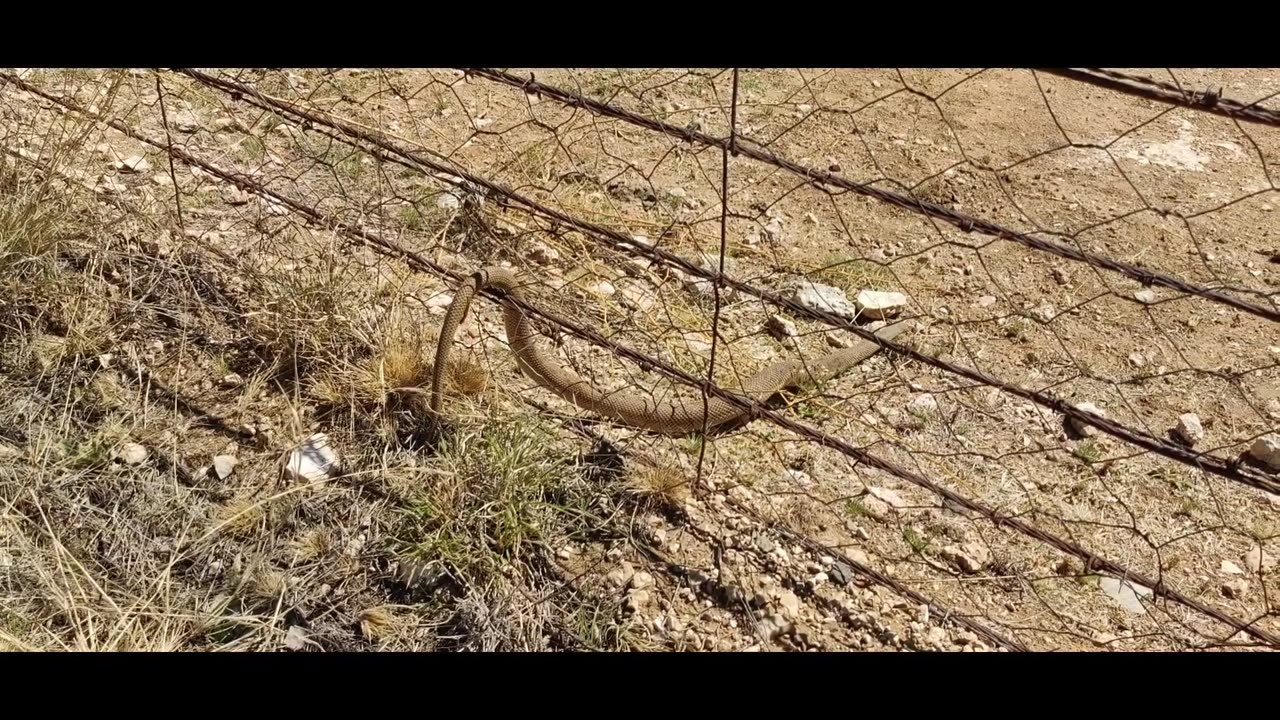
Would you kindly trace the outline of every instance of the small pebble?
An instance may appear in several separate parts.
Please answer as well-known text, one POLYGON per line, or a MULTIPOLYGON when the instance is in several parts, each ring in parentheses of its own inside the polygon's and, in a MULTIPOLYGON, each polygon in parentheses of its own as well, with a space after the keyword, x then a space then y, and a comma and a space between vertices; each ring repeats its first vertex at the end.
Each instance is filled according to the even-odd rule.
POLYGON ((115 458, 126 465, 135 466, 144 462, 149 456, 149 451, 145 446, 135 443, 126 443, 115 453, 115 458))
POLYGON ((1185 413, 1180 415, 1175 429, 1175 433, 1179 439, 1189 446, 1192 446, 1204 439, 1205 433, 1200 420, 1196 414, 1192 413, 1185 413))

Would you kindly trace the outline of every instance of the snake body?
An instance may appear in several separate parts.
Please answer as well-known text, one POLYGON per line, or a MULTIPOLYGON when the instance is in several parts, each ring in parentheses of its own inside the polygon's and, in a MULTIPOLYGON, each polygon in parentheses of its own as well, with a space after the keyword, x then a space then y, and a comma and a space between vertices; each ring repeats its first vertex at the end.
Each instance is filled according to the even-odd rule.
MULTIPOLYGON (((504 292, 503 315, 507 338, 521 371, 565 400, 590 412, 637 427, 669 435, 678 435, 703 431, 704 425, 709 429, 742 417, 750 410, 718 397, 687 399, 656 400, 645 396, 602 391, 557 362, 537 345, 535 331, 526 314, 508 298, 522 298, 516 274, 504 267, 488 267, 473 274, 468 282, 459 287, 447 312, 440 332, 432 380, 431 411, 439 417, 450 351, 456 331, 465 318, 473 298, 481 289, 492 288, 504 292)), ((859 338, 852 346, 829 353, 812 362, 785 360, 766 367, 744 382, 740 393, 762 403, 774 394, 807 379, 816 383, 824 382, 874 354, 881 345, 859 338)), ((881 339, 891 339, 907 327, 905 322, 884 327, 875 334, 881 339)))

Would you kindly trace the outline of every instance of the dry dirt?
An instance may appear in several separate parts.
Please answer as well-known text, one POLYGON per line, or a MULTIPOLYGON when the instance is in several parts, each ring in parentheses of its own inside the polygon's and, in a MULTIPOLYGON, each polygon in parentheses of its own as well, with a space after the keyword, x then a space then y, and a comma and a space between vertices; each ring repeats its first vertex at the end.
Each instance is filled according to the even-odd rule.
MULTIPOLYGON (((925 487, 759 419, 712 437, 666 438, 597 421, 516 373, 495 303, 478 299, 458 341, 443 429, 424 411, 435 341, 454 281, 403 257, 402 250, 458 274, 506 262, 528 279, 531 302, 698 377, 707 374, 717 304, 714 380, 725 387, 785 357, 814 357, 853 337, 740 293, 721 290, 548 216, 454 185, 325 126, 326 119, 368 130, 395 147, 503 186, 542 205, 715 269, 723 246, 726 275, 789 298, 808 283, 904 293, 910 348, 1073 403, 1090 402, 1124 425, 1164 439, 1187 412, 1205 426, 1194 450, 1239 459, 1259 436, 1280 430, 1280 330, 1272 320, 1200 297, 1144 286, 1119 274, 947 224, 854 192, 815 186, 787 170, 521 90, 450 70, 289 69, 204 71, 262 93, 257 99, 178 73, 11 69, 0 75, 0 536, 0 646, 14 649, 499 650, 1163 650, 1264 648, 1279 631, 1280 496, 1156 455, 1103 432, 1073 433, 1052 410, 893 352, 881 352, 826 386, 785 397, 779 412, 984 506, 1106 558, 1262 632, 1262 639, 1084 563, 1049 542, 947 501, 925 487), (340 472, 304 480, 281 471, 291 448, 321 431, 343 459, 340 472), (64 110, 43 92, 132 130, 135 138, 64 110), (778 314, 794 325, 794 336, 768 331, 778 314)), ((1275 311, 1280 304, 1280 129, 1173 106, 1023 69, 770 69, 739 73, 716 70, 541 70, 537 81, 718 138, 730 132, 783 158, 1211 288, 1275 311)), ((604 348, 541 323, 561 361, 611 390, 697 394, 604 348)), ((1131 71, 1278 109, 1280 70, 1131 71)))

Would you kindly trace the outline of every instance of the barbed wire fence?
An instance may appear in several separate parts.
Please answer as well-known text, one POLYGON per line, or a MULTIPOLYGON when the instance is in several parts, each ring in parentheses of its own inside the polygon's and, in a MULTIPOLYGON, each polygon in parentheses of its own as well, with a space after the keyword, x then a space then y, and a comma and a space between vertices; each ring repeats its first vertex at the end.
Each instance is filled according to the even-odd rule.
MULTIPOLYGON (((1097 123, 1072 104, 1084 85, 1146 87, 1125 74, 1075 71, 879 72, 738 71, 550 73, 560 84, 505 71, 476 68, 415 78, 400 73, 333 70, 311 81, 290 73, 213 73, 181 68, 135 77, 136 107, 109 115, 8 72, 0 79, 63 109, 92 117, 165 157, 176 223, 212 246, 232 228, 198 231, 200 206, 215 191, 230 206, 255 209, 250 224, 265 238, 273 220, 294 216, 433 276, 459 283, 478 262, 524 263, 544 301, 521 305, 549 326, 712 396, 735 402, 789 436, 754 427, 698 445, 693 473, 699 488, 747 487, 723 503, 1009 650, 1050 647, 1065 637, 1108 646, 1119 639, 1102 625, 1179 648, 1278 641, 1266 543, 1274 538, 1266 493, 1280 493, 1274 473, 1248 459, 1249 447, 1275 429, 1277 360, 1268 356, 1278 312, 1268 247, 1225 242, 1222 232, 1267 242, 1279 138, 1245 126, 1270 123, 1266 101, 1213 100, 1151 82, 1143 101, 1097 123), (813 339, 834 344, 861 337, 884 345, 894 369, 841 396, 810 395, 778 411, 724 390, 749 367, 782 353, 813 357, 813 339), (855 312, 800 301, 816 278, 842 290, 897 290, 924 311, 911 338, 879 341, 855 312), (476 207, 480 198, 499 209, 477 214, 484 232, 422 237, 430 219, 476 207), (214 131, 241 137, 221 158, 201 146, 198 110, 218 106, 233 119, 214 131), (1193 448, 1168 431, 1189 406, 1213 418, 1214 446, 1193 448), (1101 573, 1156 599, 1121 615, 1087 580, 1101 573), (1235 189, 1225 194, 1153 172, 1153 166, 1193 174, 1212 162, 1229 166, 1235 189), (1197 155, 1180 112, 1212 114, 1221 157, 1197 155), (1227 557, 1257 556, 1246 590, 1206 581, 1227 557), (1229 362, 1185 341, 1197 327, 1231 350, 1229 362), (1010 129, 1040 130, 1014 154, 990 131, 1010 129), (576 289, 582 321, 547 310, 576 289), (1042 270, 1047 257, 1080 264, 1091 276, 1042 270), (770 319, 784 312, 813 327, 769 332, 770 319), (1115 343, 1137 348, 1119 366, 1105 354, 1115 343), (901 538, 873 537, 868 527, 897 527, 901 538), (1076 404, 1106 396, 1106 415, 1076 404), (1046 198, 1035 181, 1046 174, 1057 195, 1046 198), (1046 560, 1036 543, 1078 563, 1046 560), (178 163, 201 175, 184 184, 178 163), (1084 181, 1101 177, 1112 185, 1097 190, 1084 181), (763 469, 784 464, 781 482, 763 469)), ((634 388, 643 376, 579 367, 598 384, 634 388)))

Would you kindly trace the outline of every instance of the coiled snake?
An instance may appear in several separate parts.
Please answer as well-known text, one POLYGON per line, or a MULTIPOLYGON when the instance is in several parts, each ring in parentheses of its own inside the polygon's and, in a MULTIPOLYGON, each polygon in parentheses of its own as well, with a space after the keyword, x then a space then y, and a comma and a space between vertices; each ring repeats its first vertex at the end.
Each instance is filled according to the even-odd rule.
MULTIPOLYGON (((450 351, 456 331, 464 319, 475 294, 485 288, 498 289, 506 295, 502 301, 507 338, 521 371, 565 400, 590 412, 640 428, 669 435, 678 435, 702 431, 705 418, 709 416, 708 429, 743 417, 749 410, 722 398, 709 397, 705 406, 702 398, 683 400, 658 400, 636 395, 603 392, 570 370, 560 365, 537 345, 535 330, 522 309, 505 298, 521 298, 518 279, 511 270, 501 267, 490 267, 478 271, 458 289, 446 315, 440 332, 432 380, 431 411, 439 418, 450 351)), ((774 394, 807 379, 816 383, 824 382, 874 354, 881 345, 859 338, 852 346, 829 353, 812 362, 786 360, 768 366, 742 384, 741 393, 763 403, 774 394)), ((892 339, 908 326, 901 322, 883 328, 875 334, 880 338, 892 339)))

